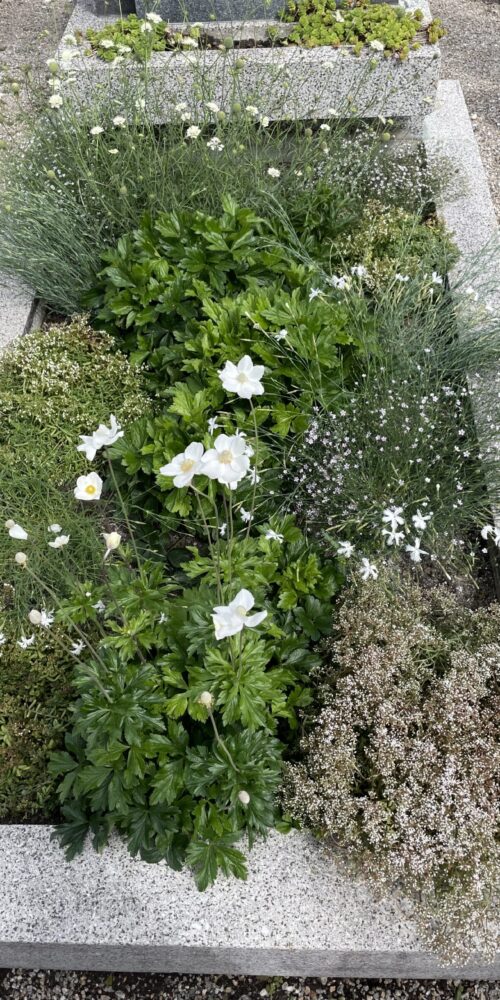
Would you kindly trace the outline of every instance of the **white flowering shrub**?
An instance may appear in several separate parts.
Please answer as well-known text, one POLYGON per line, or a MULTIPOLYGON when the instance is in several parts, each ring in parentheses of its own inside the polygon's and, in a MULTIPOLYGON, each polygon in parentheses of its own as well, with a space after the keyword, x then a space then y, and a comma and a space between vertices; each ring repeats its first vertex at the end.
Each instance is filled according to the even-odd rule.
POLYGON ((348 863, 380 890, 399 889, 413 900, 416 916, 428 946, 448 960, 461 961, 481 951, 490 956, 495 950, 494 906, 499 884, 498 832, 500 605, 470 611, 452 592, 439 589, 424 590, 395 572, 346 592, 332 636, 323 643, 323 666, 316 676, 318 705, 302 744, 303 762, 286 766, 283 778, 284 806, 294 817, 314 829, 332 852, 341 845, 348 863))

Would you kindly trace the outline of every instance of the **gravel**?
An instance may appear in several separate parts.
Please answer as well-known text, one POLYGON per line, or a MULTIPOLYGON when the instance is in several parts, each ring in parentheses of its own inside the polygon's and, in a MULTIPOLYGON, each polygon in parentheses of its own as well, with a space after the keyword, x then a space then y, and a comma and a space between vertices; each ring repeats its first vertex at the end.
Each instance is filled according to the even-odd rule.
POLYGON ((28 972, 20 970, 0 971, 0 999, 5 1000, 100 1000, 196 1000, 261 1000, 269 997, 275 1000, 330 1000, 335 997, 344 1000, 500 1000, 500 984, 485 982, 434 981, 372 980, 300 979, 277 977, 217 977, 178 975, 132 975, 65 972, 28 972))
MULTIPOLYGON (((213 1000, 220 997, 229 1000, 254 1000, 271 997, 275 1000, 326 1000, 333 997, 350 1000, 500 1000, 500 984, 484 982, 433 981, 305 979, 254 977, 231 978, 212 976, 107 974, 73 972, 44 972, 20 970, 0 970, 0 1000, 118 1000, 213 1000)), ((467 101, 487 172, 497 212, 500 218, 500 0, 432 0, 432 13, 442 17, 448 28, 448 36, 442 43, 443 77, 460 79, 467 101)), ((71 5, 65 0, 0 0, 0 137, 17 99, 13 93, 27 69, 40 67, 51 54, 69 16, 71 5)))

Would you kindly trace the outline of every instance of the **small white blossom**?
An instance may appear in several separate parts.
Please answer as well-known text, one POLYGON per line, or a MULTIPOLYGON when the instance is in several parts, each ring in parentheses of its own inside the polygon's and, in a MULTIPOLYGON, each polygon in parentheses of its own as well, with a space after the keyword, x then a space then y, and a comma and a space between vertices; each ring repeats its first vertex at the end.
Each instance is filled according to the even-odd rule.
POLYGON ((143 33, 149 33, 153 31, 153 27, 151 23, 149 21, 145 20, 144 20, 141 25, 140 31, 143 33))
POLYGON ((72 646, 70 651, 72 656, 80 656, 85 646, 84 642, 81 640, 74 643, 72 646))
POLYGON ((282 329, 274 334, 273 334, 277 341, 282 341, 287 339, 288 335, 288 331, 286 328, 282 328, 282 329))
POLYGON ((220 428, 220 424, 217 421, 217 417, 210 417, 207 423, 208 429, 211 434, 213 434, 216 429, 220 428))
POLYGON ((214 700, 212 694, 208 691, 203 691, 198 698, 198 703, 210 710, 212 708, 214 700))
POLYGON ((270 119, 268 116, 264 115, 260 117, 260 124, 263 128, 267 128, 268 127, 270 123, 270 119))
POLYGON ((14 557, 15 562, 20 566, 24 568, 27 564, 28 558, 26 554, 22 552, 17 552, 14 557))
POLYGON ((96 602, 96 603, 92 605, 92 608, 96 610, 98 613, 102 613, 105 609, 105 605, 103 601, 101 599, 96 602))
POLYGON ((219 526, 219 533, 220 537, 225 537, 227 530, 227 524, 228 523, 224 522, 219 526))
POLYGON ((34 644, 35 640, 35 636, 34 634, 27 638, 23 635, 22 635, 21 639, 17 641, 17 645, 22 649, 26 649, 34 644))
POLYGON ((405 550, 409 553, 411 561, 417 563, 421 562, 422 555, 428 555, 429 553, 421 548, 421 539, 416 537, 413 545, 406 545, 405 550))
POLYGON ((382 529, 382 534, 386 536, 386 542, 389 547, 394 545, 399 546, 404 538, 404 531, 394 531, 390 529, 382 529))
POLYGON ((242 519, 245 523, 249 523, 251 521, 252 517, 251 513, 244 508, 242 506, 240 509, 240 515, 242 519))
POLYGON ((331 126, 326 123, 322 123, 320 126, 320 130, 328 132, 332 131, 331 130, 331 126))
POLYGON ((217 103, 212 101, 208 101, 207 103, 206 101, 205 107, 210 111, 216 114, 220 111, 220 107, 217 103))
POLYGON ((313 301, 316 298, 321 294, 321 289, 317 288, 312 288, 309 293, 309 302, 313 301))
POLYGON ((121 128, 125 127, 126 123, 126 119, 125 117, 121 115, 116 115, 112 120, 113 125, 114 125, 121 128))
POLYGON ((53 540, 48 542, 49 547, 51 547, 55 549, 59 549, 67 545, 70 539, 69 535, 60 534, 53 540))
POLYGON ((427 523, 432 517, 432 513, 427 514, 423 515, 419 509, 417 509, 417 514, 412 516, 412 521, 416 530, 422 532, 427 528, 427 523))
POLYGON ((40 626, 45 629, 50 628, 54 621, 54 614, 50 611, 46 611, 42 609, 40 613, 40 626))
POLYGON ((341 541, 337 550, 337 556, 346 558, 350 558, 354 552, 355 548, 354 544, 348 541, 341 541))
POLYGON ((251 115, 256 116, 260 113, 257 107, 252 105, 248 105, 244 108, 246 112, 251 115))
POLYGON ((365 581, 371 578, 375 580, 378 578, 378 570, 375 564, 371 563, 368 558, 364 557, 362 559, 360 572, 361 578, 365 581))
POLYGON ((386 508, 383 512, 382 517, 382 522, 389 524, 393 532, 397 530, 398 526, 404 524, 404 520, 401 516, 404 508, 395 506, 386 508))
POLYGON ((100 47, 104 48, 105 49, 109 49, 114 48, 114 44, 113 40, 104 38, 100 42, 100 47))
POLYGON ((267 173, 270 177, 275 178, 279 178, 281 175, 281 171, 278 169, 273 167, 269 167, 267 171, 267 173))
POLYGON ((52 524, 48 526, 48 531, 55 534, 60 533, 62 530, 62 526, 56 523, 52 524))
POLYGON ((104 132, 104 128, 98 125, 93 127, 90 130, 90 135, 95 136, 102 134, 104 132))
POLYGON ((76 499, 87 501, 95 501, 99 500, 102 492, 103 481, 97 473, 93 472, 88 475, 78 477, 76 485, 74 489, 74 495, 76 499))
POLYGON ((367 269, 362 265, 356 265, 351 268, 351 275, 361 278, 367 275, 367 269))
POLYGON ((218 137, 215 136, 208 140, 206 144, 209 149, 213 151, 219 152, 224 149, 224 145, 218 137))
POLYGON ((247 806, 250 802, 250 796, 248 792, 243 789, 238 792, 238 798, 241 804, 245 806, 247 806))
POLYGON ((162 23, 162 19, 160 15, 155 12, 150 12, 146 13, 146 19, 151 22, 155 24, 159 24, 162 23))
POLYGON ((377 40, 373 40, 370 42, 370 46, 373 50, 378 51, 384 51, 384 45, 381 41, 377 40))
POLYGON ((194 139, 198 138, 201 134, 201 128, 195 125, 192 125, 187 128, 185 135, 186 139, 194 139))
POLYGON ((432 274, 431 279, 433 284, 436 285, 442 285, 443 283, 443 278, 435 271, 433 271, 432 274))
POLYGON ((63 99, 61 95, 57 93, 53 93, 49 98, 48 103, 51 108, 55 109, 59 109, 63 103, 63 99))
POLYGON ((265 537, 267 540, 271 540, 279 542, 281 544, 284 540, 284 535, 272 529, 270 529, 266 532, 265 537))

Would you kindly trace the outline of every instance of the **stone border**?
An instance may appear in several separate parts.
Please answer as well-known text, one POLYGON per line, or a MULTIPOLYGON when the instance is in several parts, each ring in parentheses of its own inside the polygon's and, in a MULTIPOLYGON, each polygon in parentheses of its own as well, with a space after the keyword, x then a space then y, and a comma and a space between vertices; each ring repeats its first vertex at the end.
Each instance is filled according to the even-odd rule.
MULTIPOLYGON (((48 826, 0 825, 0 884, 3 888, 0 915, 0 966, 76 969, 354 977, 500 979, 500 957, 490 964, 442 966, 420 943, 404 901, 394 897, 377 901, 365 883, 352 880, 324 855, 310 836, 296 832, 284 837, 275 833, 254 848, 249 857, 249 879, 245 883, 223 878, 201 895, 188 871, 174 872, 162 864, 152 866, 130 856, 124 844, 117 839, 100 856, 89 846, 77 860, 67 863, 48 826)), ((456 200, 443 205, 441 211, 465 256, 479 252, 497 230, 487 184, 460 85, 446 80, 439 85, 437 110, 427 119, 427 147, 430 158, 437 154, 437 144, 452 160, 469 189, 456 200)), ((450 276, 452 288, 460 290, 459 269, 450 276)))
POLYGON ((0 275, 0 350, 4 349, 12 342, 31 330, 40 327, 43 317, 43 308, 31 291, 24 286, 16 279, 6 276, 0 275))
MULTIPOLYGON (((382 115, 403 120, 409 124, 414 135, 420 136, 424 117, 435 102, 441 58, 439 46, 425 43, 405 60, 385 59, 381 53, 366 49, 356 57, 347 46, 336 49, 326 46, 309 49, 297 46, 267 48, 259 45, 243 49, 154 52, 145 69, 131 60, 117 68, 93 56, 78 55, 71 63, 71 73, 77 77, 72 87, 75 97, 84 103, 96 87, 105 87, 118 101, 122 84, 120 70, 126 66, 127 87, 133 86, 158 121, 166 121, 174 117, 176 104, 186 103, 195 119, 207 117, 206 109, 195 93, 197 80, 203 75, 204 98, 216 102, 222 110, 229 111, 233 103, 257 105, 261 113, 272 120, 331 117, 332 109, 340 116, 349 116, 355 107, 357 116, 372 118, 382 115)), ((270 25, 286 33, 282 22, 265 21, 228 22, 201 24, 207 33, 238 38, 265 39, 270 25)), ((87 7, 88 0, 78 0, 65 33, 101 27, 117 18, 98 16, 87 7)), ((423 26, 433 20, 427 0, 404 0, 407 10, 421 9, 424 14, 423 26)))

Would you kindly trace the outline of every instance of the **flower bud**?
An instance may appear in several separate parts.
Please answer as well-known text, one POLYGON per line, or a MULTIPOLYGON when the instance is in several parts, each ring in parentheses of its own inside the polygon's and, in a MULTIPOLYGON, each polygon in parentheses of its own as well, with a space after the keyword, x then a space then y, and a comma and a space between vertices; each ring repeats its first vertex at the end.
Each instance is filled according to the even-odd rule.
POLYGON ((40 612, 36 609, 32 609, 29 613, 28 617, 31 624, 36 626, 40 625, 42 620, 42 616, 40 612))
POLYGON ((208 709, 211 709, 213 704, 213 698, 212 694, 208 691, 204 691, 199 695, 198 701, 202 706, 208 709))
POLYGON ((250 797, 249 793, 245 790, 240 790, 238 794, 238 798, 241 804, 245 806, 247 806, 250 802, 250 797))
POLYGON ((15 527, 15 523, 17 523, 12 519, 8 519, 5 523, 5 527, 8 531, 9 530, 15 527))
POLYGON ((21 552, 17 552, 15 555, 15 561, 19 566, 24 567, 26 566, 27 562, 27 556, 25 553, 21 552))
POLYGON ((106 546, 106 551, 104 559, 113 551, 117 549, 121 543, 122 537, 118 532, 114 531, 109 533, 103 533, 104 538, 106 546))

